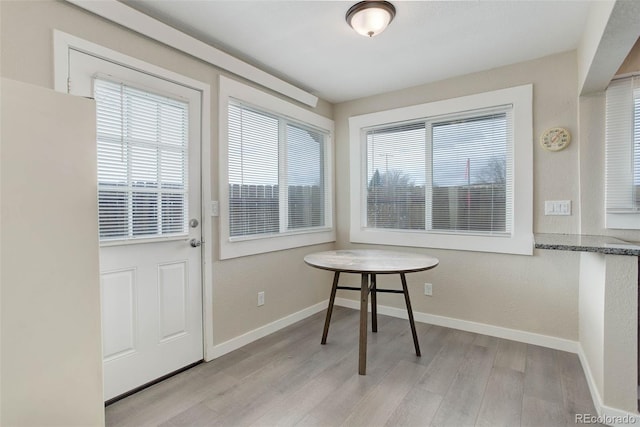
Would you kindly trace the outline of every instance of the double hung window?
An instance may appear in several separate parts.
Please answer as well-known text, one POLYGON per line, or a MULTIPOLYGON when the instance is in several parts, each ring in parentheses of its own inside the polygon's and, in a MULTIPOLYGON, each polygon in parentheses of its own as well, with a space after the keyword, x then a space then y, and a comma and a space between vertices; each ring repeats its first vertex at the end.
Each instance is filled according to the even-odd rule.
POLYGON ((359 116, 351 118, 352 193, 359 195, 352 203, 351 241, 359 242, 517 253, 531 253, 531 110, 530 85, 501 91, 359 116), (516 181, 516 169, 520 172, 516 181))
POLYGON ((640 76, 613 81, 608 87, 606 93, 606 165, 605 169, 606 183, 606 228, 621 229, 640 229, 640 76))
POLYGON ((224 181, 221 185, 221 193, 223 197, 221 255, 225 258, 325 242, 334 240, 331 204, 332 195, 330 159, 333 122, 327 119, 255 89, 221 77, 221 134, 222 148, 221 165, 224 181))

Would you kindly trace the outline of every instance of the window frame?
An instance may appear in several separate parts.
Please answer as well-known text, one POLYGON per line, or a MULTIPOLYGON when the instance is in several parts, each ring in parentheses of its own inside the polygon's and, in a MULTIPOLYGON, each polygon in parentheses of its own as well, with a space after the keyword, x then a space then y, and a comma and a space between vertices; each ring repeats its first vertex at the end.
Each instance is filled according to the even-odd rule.
MULTIPOLYGON (((333 156, 334 122, 330 119, 255 88, 220 75, 219 82, 219 157, 220 243, 220 260, 331 242, 336 241, 333 187, 333 156), (325 213, 325 226, 319 227, 289 230, 275 234, 262 234, 232 237, 230 233, 229 190, 228 109, 231 102, 243 104, 259 109, 276 117, 285 119, 293 123, 322 131, 325 135, 324 169, 325 213)), ((282 146, 279 150, 279 163, 284 162, 282 146)))
POLYGON ((383 244, 388 245, 462 250, 527 255, 533 255, 533 165, 532 84, 493 91, 350 117, 349 122, 350 150, 350 189, 351 193, 350 238, 351 243, 383 244), (366 191, 367 178, 366 151, 366 129, 395 123, 421 120, 430 121, 439 116, 454 115, 475 110, 482 110, 512 104, 513 136, 513 182, 513 195, 512 216, 508 219, 511 224, 511 233, 507 235, 490 235, 429 230, 400 230, 367 228, 366 191))

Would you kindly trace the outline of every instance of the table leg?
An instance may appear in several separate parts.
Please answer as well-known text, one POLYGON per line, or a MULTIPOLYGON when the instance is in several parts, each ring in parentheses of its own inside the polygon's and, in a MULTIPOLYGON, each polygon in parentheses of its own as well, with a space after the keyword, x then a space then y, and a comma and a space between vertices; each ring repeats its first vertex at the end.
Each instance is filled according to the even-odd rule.
POLYGON ((368 285, 368 274, 364 273, 363 272, 361 282, 361 290, 360 313, 359 361, 359 375, 366 375, 366 364, 367 342, 367 319, 368 315, 367 311, 368 293, 369 292, 368 285))
POLYGON ((327 310, 324 328, 322 337, 321 344, 326 344, 327 337, 331 318, 338 284, 339 277, 340 273, 335 271, 334 278, 331 293, 327 310))
POLYGON ((421 356, 414 319, 407 286, 405 274, 404 273, 400 273, 402 285, 410 323, 415 348, 417 356, 421 356))
POLYGON ((371 305, 372 327, 372 331, 377 333, 377 305, 376 278, 376 274, 371 274, 371 305))

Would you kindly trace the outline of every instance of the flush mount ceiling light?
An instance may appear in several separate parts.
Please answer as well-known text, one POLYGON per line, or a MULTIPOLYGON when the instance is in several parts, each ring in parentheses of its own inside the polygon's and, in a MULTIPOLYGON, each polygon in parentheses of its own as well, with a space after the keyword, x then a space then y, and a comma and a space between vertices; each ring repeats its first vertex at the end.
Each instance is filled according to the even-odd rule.
POLYGON ((390 3, 386 1, 373 1, 362 1, 352 6, 348 11, 346 15, 346 21, 355 31, 364 36, 372 37, 377 35, 384 31, 394 17, 396 12, 395 7, 390 3))

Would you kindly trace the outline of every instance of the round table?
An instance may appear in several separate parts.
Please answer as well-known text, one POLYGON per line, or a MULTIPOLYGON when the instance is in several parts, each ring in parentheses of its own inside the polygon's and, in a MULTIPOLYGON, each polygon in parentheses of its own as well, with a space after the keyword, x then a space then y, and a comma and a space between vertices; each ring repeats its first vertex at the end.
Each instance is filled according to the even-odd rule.
POLYGON ((405 274, 432 269, 437 266, 439 262, 437 258, 421 254, 395 251, 364 249, 356 250, 342 250, 313 253, 305 256, 304 262, 313 267, 334 272, 333 284, 329 301, 321 344, 326 344, 327 337, 337 289, 361 291, 360 305, 359 375, 366 375, 367 327, 367 312, 368 296, 371 292, 372 331, 377 333, 377 292, 404 294, 417 357, 421 355, 408 291, 405 274), (400 274, 402 290, 386 289, 377 289, 376 278, 378 274, 400 274), (361 284, 360 288, 338 285, 340 273, 352 273, 361 274, 361 284))

